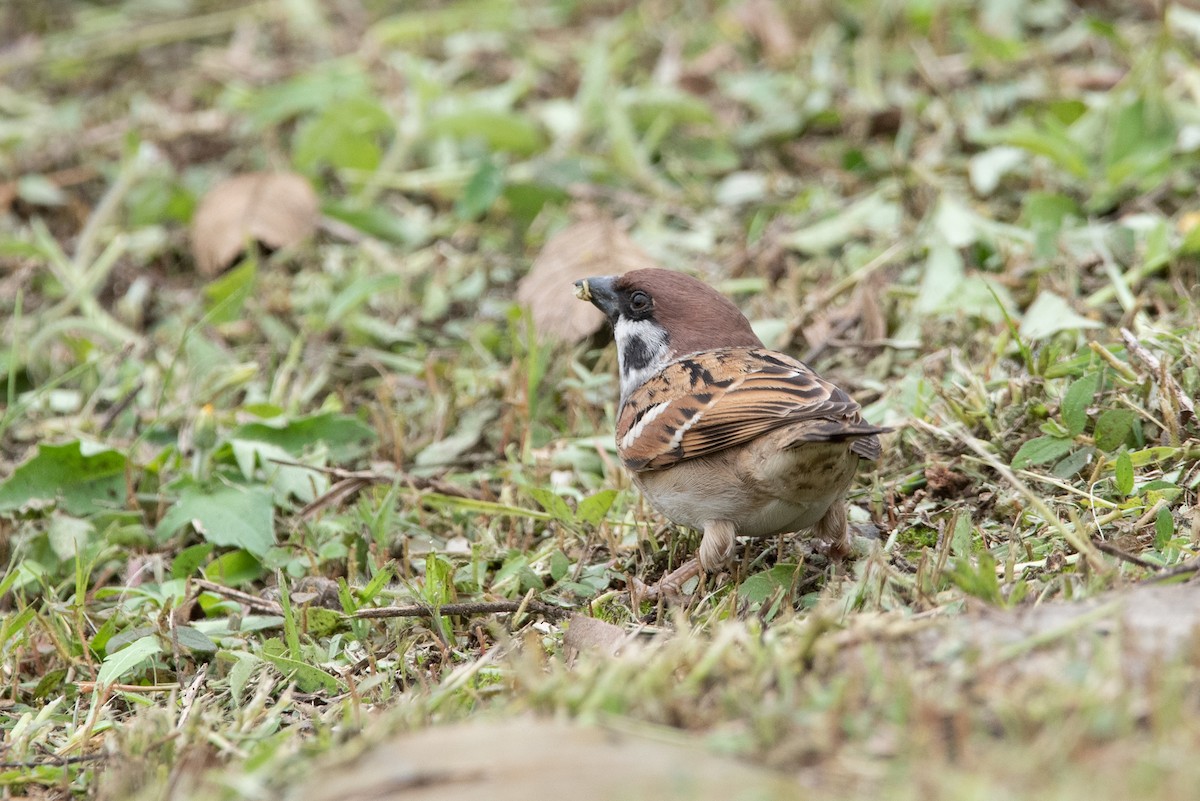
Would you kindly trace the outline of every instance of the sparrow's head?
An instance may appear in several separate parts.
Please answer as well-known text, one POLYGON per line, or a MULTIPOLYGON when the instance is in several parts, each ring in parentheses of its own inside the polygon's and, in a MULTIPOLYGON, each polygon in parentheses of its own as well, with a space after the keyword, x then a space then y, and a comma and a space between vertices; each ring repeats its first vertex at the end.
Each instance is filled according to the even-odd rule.
POLYGON ((665 269, 642 269, 615 276, 592 277, 575 282, 575 296, 592 303, 606 315, 612 326, 617 346, 622 401, 638 386, 668 363, 687 354, 729 347, 762 347, 762 343, 752 330, 747 319, 731 301, 703 282, 685 274, 665 269))

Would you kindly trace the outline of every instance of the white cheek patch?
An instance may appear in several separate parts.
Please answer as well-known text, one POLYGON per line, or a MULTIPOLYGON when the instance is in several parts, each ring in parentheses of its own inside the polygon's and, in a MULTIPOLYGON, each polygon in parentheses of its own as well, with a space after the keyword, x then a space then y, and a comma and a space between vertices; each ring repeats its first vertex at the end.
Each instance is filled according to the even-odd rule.
POLYGON ((657 372, 667 363, 670 348, 667 333, 661 326, 649 320, 631 321, 620 317, 614 327, 620 373, 621 393, 623 398, 657 372))
POLYGON ((628 449, 632 447, 648 425, 670 407, 672 402, 669 401, 652 406, 625 435, 622 439, 620 446, 623 449, 628 449))

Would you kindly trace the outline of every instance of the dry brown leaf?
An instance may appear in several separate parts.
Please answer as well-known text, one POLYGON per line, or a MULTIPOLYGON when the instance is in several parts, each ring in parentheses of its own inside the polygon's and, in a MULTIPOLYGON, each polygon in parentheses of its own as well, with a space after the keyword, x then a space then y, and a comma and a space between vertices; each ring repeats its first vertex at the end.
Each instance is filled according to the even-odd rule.
POLYGON ((775 0, 747 0, 734 9, 734 16, 750 36, 758 42, 768 60, 776 63, 795 58, 799 48, 788 21, 775 0))
POLYGON ((198 270, 205 277, 215 276, 230 266, 244 250, 249 240, 273 250, 298 244, 314 232, 319 218, 318 198, 306 178, 297 174, 260 172, 237 175, 222 181, 205 195, 195 213, 191 224, 191 243, 198 270))
POLYGON ((475 722, 431 728, 383 742, 353 761, 319 771, 314 779, 295 787, 287 796, 296 801, 481 801, 529 801, 533 799, 570 799, 574 801, 700 801, 745 798, 800 799, 802 788, 778 774, 691 746, 612 729, 525 718, 504 722, 475 722))
POLYGON ((564 652, 568 660, 573 660, 578 653, 584 650, 595 650, 612 655, 616 655, 628 639, 627 633, 623 628, 592 617, 576 614, 569 619, 563 640, 564 652))
POLYGON ((577 280, 594 276, 619 274, 632 270, 659 266, 610 217, 597 217, 572 224, 553 236, 545 245, 517 289, 517 300, 530 311, 535 328, 542 337, 575 343, 595 333, 604 323, 604 316, 590 304, 580 301, 573 296, 573 284, 577 280))

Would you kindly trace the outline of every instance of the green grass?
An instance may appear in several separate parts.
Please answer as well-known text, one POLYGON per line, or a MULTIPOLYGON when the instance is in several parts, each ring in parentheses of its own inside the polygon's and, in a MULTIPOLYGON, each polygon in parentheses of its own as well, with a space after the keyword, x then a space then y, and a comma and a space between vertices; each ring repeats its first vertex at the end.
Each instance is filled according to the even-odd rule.
POLYGON ((414 3, 55 1, 0 10, 0 193, 0 615, 0 785, 7 797, 206 798, 275 795, 363 744, 468 718, 551 717, 686 736, 833 798, 1171 798, 1195 788, 1200 737, 1189 581, 1200 563, 1200 438, 1189 406, 1200 392, 1197 57, 1200 15, 1179 7, 1057 2, 788 3, 483 0, 414 3), (878 537, 851 566, 830 566, 801 541, 743 542, 731 574, 708 578, 685 605, 632 607, 624 578, 654 579, 696 549, 696 535, 671 529, 635 493, 612 452, 616 359, 603 336, 564 344, 540 337, 515 301, 517 285, 547 241, 574 220, 599 213, 616 218, 651 260, 707 278, 735 298, 772 346, 804 358, 859 399, 871 420, 898 429, 853 491, 853 524, 878 537), (315 235, 211 278, 198 274, 188 226, 204 193, 227 175, 264 169, 294 170, 313 184, 323 216, 315 235), (633 635, 619 657, 596 645, 566 659, 565 618, 595 616, 633 635))

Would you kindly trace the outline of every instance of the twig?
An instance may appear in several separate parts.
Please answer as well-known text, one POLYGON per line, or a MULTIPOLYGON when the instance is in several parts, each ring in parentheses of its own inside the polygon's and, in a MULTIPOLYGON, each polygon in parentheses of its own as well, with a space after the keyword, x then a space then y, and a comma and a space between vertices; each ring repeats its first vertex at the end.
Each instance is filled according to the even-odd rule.
POLYGON ((61 767, 76 764, 107 759, 107 755, 103 753, 94 753, 85 755, 69 757, 62 757, 52 756, 42 760, 14 761, 0 762, 0 769, 24 769, 44 767, 61 767))
POLYGON ((1147 561, 1112 544, 1101 540, 1092 540, 1093 543, 1097 549, 1103 552, 1122 560, 1146 569, 1157 570, 1159 566, 1147 561))
POLYGON ((271 614, 282 615, 284 610, 278 603, 263 598, 202 579, 192 579, 193 583, 199 587, 243 604, 254 610, 271 614))
POLYGON ((1200 557, 1197 557, 1167 570, 1165 570, 1147 579, 1147 583, 1155 583, 1167 580, 1183 575, 1200 572, 1200 557))
POLYGON ((571 611, 528 598, 520 601, 473 602, 444 604, 438 607, 426 606, 388 607, 360 609, 351 616, 356 619, 383 619, 401 617, 417 617, 432 618, 435 614, 446 615, 463 615, 515 613, 522 611, 532 611, 547 617, 556 618, 568 617, 571 611))
POLYGON ((320 472, 337 480, 328 491, 302 508, 299 513, 301 518, 309 518, 318 511, 353 495, 370 484, 389 484, 398 483, 416 490, 431 490, 440 494, 476 500, 483 500, 483 493, 458 486, 438 479, 421 477, 402 472, 393 474, 376 471, 351 471, 338 468, 306 464, 284 459, 270 459, 272 463, 320 472))
MULTIPOLYGON (((349 617, 356 619, 382 619, 402 617, 417 617, 432 618, 435 614, 451 615, 501 614, 529 611, 553 618, 560 618, 569 615, 571 611, 529 598, 517 601, 474 602, 444 604, 438 607, 426 605, 399 607, 387 607, 360 609, 349 617)), ((274 602, 202 579, 192 579, 197 586, 236 601, 263 612, 282 614, 282 607, 274 602)))

